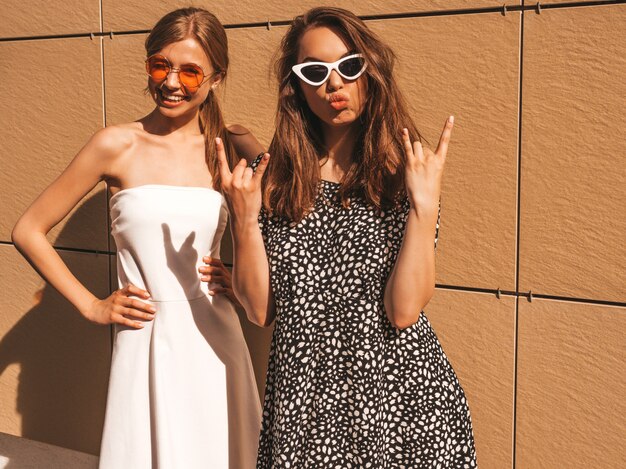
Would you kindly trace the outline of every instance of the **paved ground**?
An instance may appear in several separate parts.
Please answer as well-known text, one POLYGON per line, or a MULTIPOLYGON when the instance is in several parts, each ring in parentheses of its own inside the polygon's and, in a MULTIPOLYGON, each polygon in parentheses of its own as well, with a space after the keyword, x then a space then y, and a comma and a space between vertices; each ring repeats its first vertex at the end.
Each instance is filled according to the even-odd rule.
POLYGON ((97 469, 98 459, 96 456, 75 451, 2 433, 0 433, 0 469, 97 469))

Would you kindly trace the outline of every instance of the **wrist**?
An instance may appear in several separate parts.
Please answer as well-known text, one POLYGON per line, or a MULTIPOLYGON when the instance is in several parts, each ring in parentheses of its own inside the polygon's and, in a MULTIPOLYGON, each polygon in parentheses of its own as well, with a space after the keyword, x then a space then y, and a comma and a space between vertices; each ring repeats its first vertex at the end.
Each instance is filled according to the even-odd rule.
POLYGON ((94 295, 90 293, 80 300, 75 306, 82 316, 90 320, 90 314, 93 309, 94 304, 100 299, 94 295))
POLYGON ((246 217, 235 217, 231 219, 231 233, 234 241, 239 238, 245 237, 259 230, 258 217, 253 217, 250 216, 246 217))
POLYGON ((411 200, 409 215, 415 218, 420 222, 424 222, 426 224, 436 224, 437 219, 438 217, 439 209, 437 205, 433 206, 421 204, 423 205, 414 204, 411 200))

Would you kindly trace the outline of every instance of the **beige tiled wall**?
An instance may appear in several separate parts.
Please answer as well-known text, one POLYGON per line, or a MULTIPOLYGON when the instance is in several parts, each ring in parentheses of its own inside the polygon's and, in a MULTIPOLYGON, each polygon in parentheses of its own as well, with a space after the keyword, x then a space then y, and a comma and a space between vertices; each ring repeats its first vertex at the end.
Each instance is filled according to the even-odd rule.
MULTIPOLYGON (((0 335, 0 431, 94 454, 98 453, 104 414, 111 348, 109 328, 95 325, 82 318, 77 311, 50 286, 44 283, 12 246, 0 245, 0 303, 1 312, 0 335)), ((108 270, 107 255, 87 253, 60 252, 62 258, 81 281, 96 295, 105 296, 108 291, 108 270)))
POLYGON ((274 27, 269 30, 265 28, 233 29, 228 31, 229 48, 232 52, 231 65, 228 78, 223 91, 223 100, 225 119, 229 122, 241 123, 251 130, 264 145, 269 145, 273 133, 274 123, 276 84, 270 72, 272 58, 287 27, 274 27))
POLYGON ((565 296, 621 301, 626 298, 626 282, 624 276, 626 253, 626 162, 626 135, 624 131, 626 94, 626 80, 622 79, 626 70, 625 39, 626 5, 599 8, 566 9, 528 16, 525 27, 522 138, 522 188, 533 187, 532 191, 522 191, 521 203, 520 286, 522 290, 565 296))
POLYGON ((624 336, 626 329, 626 307, 599 306, 547 300, 535 300, 531 303, 522 301, 519 310, 518 380, 517 445, 516 463, 519 468, 534 467, 583 469, 588 468, 616 469, 626 467, 626 453, 623 448, 626 437, 626 404, 624 400, 626 351, 624 336))
POLYGON ((502 296, 499 300, 492 294, 439 290, 426 308, 426 314, 438 336, 444 350, 449 357, 464 389, 470 406, 480 468, 505 468, 511 466, 513 446, 513 414, 515 350, 514 346, 515 332, 515 298, 502 296))
POLYGON ((482 15, 459 15, 440 17, 377 21, 368 22, 377 33, 394 47, 399 59, 398 73, 402 87, 407 96, 417 124, 434 148, 437 144, 445 120, 450 113, 455 115, 454 141, 450 148, 442 195, 442 224, 438 256, 437 283, 466 286, 515 290, 515 266, 517 127, 520 13, 512 13, 504 17, 496 14, 482 15))
MULTIPOLYGON (((626 357, 626 242, 626 120, 624 116, 626 4, 559 8, 564 0, 547 1, 539 15, 533 6, 521 13, 519 0, 510 1, 506 16, 494 10, 503 4, 489 0, 394 0, 387 2, 347 0, 334 3, 370 17, 368 23, 398 54, 398 77, 419 128, 435 146, 446 115, 455 114, 456 123, 444 181, 436 295, 425 310, 467 393, 470 403, 481 469, 626 467, 623 395, 626 357)), ((151 109, 143 66, 146 31, 167 10, 190 4, 211 8, 228 27, 232 66, 221 96, 226 121, 248 126, 265 146, 272 140, 276 85, 270 75, 270 62, 287 26, 249 24, 286 21, 317 2, 252 2, 102 0, 51 2, 9 0, 0 23, 0 75, 5 86, 0 96, 0 410, 0 431, 98 454, 109 367, 110 330, 87 323, 32 271, 10 243, 10 228, 36 195, 55 178, 97 128, 139 118, 151 109)), ((97 294, 103 296, 116 284, 113 249, 107 233, 107 199, 102 183, 48 236, 72 269, 97 294)), ((253 326, 240 314, 262 394, 271 330, 253 326)), ((229 239, 223 241, 223 260, 233 260, 229 239)))
MULTIPOLYGON (((0 94, 0 106, 2 117, 1 134, 0 209, 0 241, 9 241, 11 229, 19 217, 32 201, 67 165, 90 136, 103 125, 101 48, 99 39, 79 38, 61 38, 45 40, 0 42, 0 73, 7 89, 0 94)), ((96 250, 107 250, 106 219, 106 201, 103 185, 91 195, 90 209, 81 211, 81 221, 76 220, 75 229, 65 230, 65 220, 50 233, 50 240, 60 246, 96 250)))
POLYGON ((100 0, 65 0, 61 2, 52 2, 48 0, 2 0, 2 19, 0 23, 0 38, 28 37, 52 35, 66 35, 100 31, 100 0))
MULTIPOLYGON (((360 15, 381 15, 395 13, 404 13, 501 6, 500 2, 488 0, 390 0, 383 2, 372 0, 337 0, 333 2, 321 2, 313 0, 289 1, 285 2, 273 1, 261 3, 253 0, 238 0, 234 3, 224 2, 213 2, 206 0, 170 0, 166 2, 159 0, 134 1, 116 0, 102 0, 105 30, 125 31, 143 29, 148 29, 164 14, 173 9, 192 5, 208 9, 214 13, 224 25, 289 20, 310 8, 322 5, 330 5, 348 9, 360 15)), ((508 4, 521 4, 521 0, 515 0, 508 4)))
POLYGON ((104 75, 106 86, 104 91, 106 103, 106 125, 112 125, 132 121, 148 113, 152 108, 152 100, 146 92, 147 81, 144 63, 145 57, 144 44, 147 34, 134 34, 132 35, 117 35, 112 39, 108 37, 103 38, 104 56, 104 75))

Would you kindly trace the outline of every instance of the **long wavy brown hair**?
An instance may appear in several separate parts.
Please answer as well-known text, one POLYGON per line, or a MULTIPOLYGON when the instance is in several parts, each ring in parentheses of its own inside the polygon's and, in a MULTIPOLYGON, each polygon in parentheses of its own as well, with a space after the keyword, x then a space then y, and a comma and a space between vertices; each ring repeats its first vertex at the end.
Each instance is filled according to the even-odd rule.
MULTIPOLYGON (((214 76, 221 74, 222 82, 225 80, 229 63, 227 37, 224 27, 214 15, 206 10, 199 8, 189 7, 172 11, 161 18, 151 31, 145 42, 145 48, 148 57, 158 52, 168 45, 189 38, 193 38, 199 43, 206 54, 214 71, 214 76)), ((199 117, 199 123, 205 139, 206 162, 212 177, 213 187, 217 190, 221 189, 220 175, 215 145, 215 137, 221 137, 232 169, 235 152, 215 93, 212 89, 200 108, 199 117)))
POLYGON ((297 62, 300 40, 305 32, 315 27, 328 27, 340 37, 351 51, 364 54, 368 66, 360 78, 366 80, 366 103, 359 118, 360 128, 351 165, 342 179, 339 194, 345 207, 349 206, 351 197, 358 196, 364 197, 368 203, 380 210, 396 205, 404 191, 404 157, 401 130, 406 127, 412 140, 423 140, 410 116, 393 74, 396 57, 390 47, 385 44, 354 14, 344 9, 320 6, 296 17, 281 43, 275 68, 279 85, 275 135, 269 149, 271 159, 264 177, 264 207, 271 213, 294 222, 300 221, 313 207, 320 185, 320 159, 327 156, 320 121, 309 108, 300 87, 300 79, 290 70, 297 62))

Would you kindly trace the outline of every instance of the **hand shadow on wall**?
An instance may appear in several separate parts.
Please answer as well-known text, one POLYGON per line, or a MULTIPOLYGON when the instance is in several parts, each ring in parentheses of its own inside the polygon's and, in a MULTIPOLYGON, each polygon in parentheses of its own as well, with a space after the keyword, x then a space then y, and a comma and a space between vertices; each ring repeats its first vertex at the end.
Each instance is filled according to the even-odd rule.
MULTIPOLYGON (((18 364, 20 368, 16 408, 22 419, 22 435, 27 438, 93 454, 98 454, 104 417, 111 352, 111 331, 109 327, 98 326, 87 321, 51 286, 45 283, 42 289, 34 293, 34 304, 0 341, 0 376, 11 364, 18 364)), ((60 254, 72 272, 95 294, 101 297, 108 294, 108 255, 65 252, 60 254)), ((65 246, 72 233, 80 232, 87 224, 94 224, 94 213, 102 213, 102 190, 82 204, 68 220, 55 244, 65 246)), ((6 467, 23 467, 24 462, 14 459, 6 467)), ((24 261, 23 269, 31 268, 24 261)))
POLYGON ((254 439, 258 434, 258 429, 241 428, 245 418, 241 413, 249 399, 258 399, 257 389, 253 388, 251 394, 249 382, 246 378, 246 368, 240 364, 249 358, 248 350, 243 336, 238 316, 234 308, 226 305, 230 301, 224 297, 213 297, 212 301, 200 288, 200 276, 196 269, 196 262, 198 258, 198 251, 192 246, 196 237, 195 231, 189 234, 178 250, 173 245, 170 227, 166 224, 162 224, 164 244, 168 266, 178 280, 187 298, 199 298, 190 302, 191 313, 197 328, 220 361, 224 364, 226 379, 227 406, 229 426, 229 449, 231 462, 239 460, 242 441, 250 441, 250 436, 244 436, 244 432, 254 432, 254 439))

